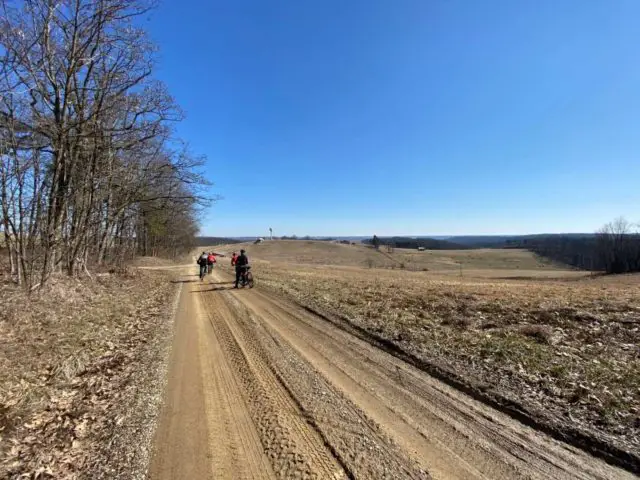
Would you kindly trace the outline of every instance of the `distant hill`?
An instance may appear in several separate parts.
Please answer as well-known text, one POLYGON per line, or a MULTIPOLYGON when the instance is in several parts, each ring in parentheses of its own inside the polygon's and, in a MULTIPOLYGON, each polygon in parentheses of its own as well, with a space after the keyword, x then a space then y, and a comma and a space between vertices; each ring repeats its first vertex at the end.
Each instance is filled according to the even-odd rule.
MULTIPOLYGON (((485 248, 494 249, 524 249, 557 263, 564 264, 579 269, 595 271, 610 271, 611 256, 603 255, 597 235, 592 233, 569 233, 565 234, 503 235, 456 236, 446 237, 407 237, 403 236, 379 237, 381 245, 392 245, 397 248, 413 249, 422 248, 429 250, 460 250, 485 248)), ((640 270, 640 252, 640 239, 637 235, 629 236, 624 268, 620 267, 620 272, 640 270)), ((245 241, 253 241, 256 237, 229 238, 219 237, 197 237, 197 246, 203 246, 238 243, 245 241)), ((368 245, 372 244, 372 237, 310 237, 289 237, 285 240, 317 240, 352 241, 368 245)))
POLYGON ((208 237, 202 236, 200 237, 196 237, 196 245, 200 247, 209 246, 229 244, 242 243, 243 240, 230 238, 220 237, 208 237))
POLYGON ((541 234, 519 235, 495 235, 473 236, 452 236, 447 238, 448 241, 476 248, 503 248, 515 244, 525 244, 542 240, 546 240, 563 238, 578 239, 595 238, 595 234, 587 233, 567 233, 565 234, 541 234))

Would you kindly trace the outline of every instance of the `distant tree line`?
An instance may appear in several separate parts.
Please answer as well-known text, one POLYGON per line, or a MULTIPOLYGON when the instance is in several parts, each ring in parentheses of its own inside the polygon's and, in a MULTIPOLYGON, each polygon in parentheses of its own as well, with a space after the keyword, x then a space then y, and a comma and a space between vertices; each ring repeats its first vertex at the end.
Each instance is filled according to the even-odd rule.
POLYGON ((207 202, 202 189, 207 183, 197 172, 203 158, 194 157, 174 135, 172 125, 183 116, 164 86, 152 77, 154 47, 138 25, 152 2, 144 0, 0 1, 0 244, 8 251, 12 279, 31 290, 44 284, 54 271, 63 271, 70 275, 89 274, 88 266, 125 261, 135 255, 177 255, 193 246, 198 229, 197 212, 207 202))
POLYGON ((363 242, 376 248, 383 246, 390 246, 398 248, 412 249, 423 248, 430 250, 456 250, 473 248, 473 247, 456 243, 449 241, 430 238, 393 237, 378 237, 374 235, 373 238, 364 240, 363 242))
POLYGON ((195 241, 195 246, 202 247, 210 246, 221 245, 233 244, 242 243, 242 240, 234 239, 232 238, 218 237, 198 236, 195 241))
POLYGON ((602 227, 596 234, 559 234, 535 235, 507 238, 501 238, 493 244, 485 239, 479 244, 484 247, 497 248, 519 248, 526 249, 551 260, 581 269, 611 273, 627 273, 640 271, 640 234, 631 223, 622 218, 618 218, 602 227))
POLYGON ((308 241, 312 240, 317 241, 334 241, 335 239, 331 237, 312 237, 308 235, 301 237, 296 236, 298 235, 294 235, 290 236, 287 236, 275 237, 281 240, 299 240, 308 241))
POLYGON ((383 245, 410 249, 423 248, 433 250, 483 248, 510 248, 525 249, 550 260, 580 269, 610 273, 627 273, 640 271, 640 230, 622 217, 607 224, 594 234, 548 234, 517 236, 475 236, 453 237, 447 240, 424 238, 391 237, 385 238, 375 236, 363 242, 377 248, 383 245))
POLYGON ((608 273, 617 273, 640 272, 640 231, 637 230, 633 231, 633 226, 623 218, 619 218, 614 221, 607 224, 596 234, 596 250, 598 253, 598 258, 601 263, 602 269, 608 273))
POLYGON ((555 262, 565 264, 576 268, 588 270, 604 270, 597 249, 597 241, 595 235, 578 236, 558 235, 549 234, 551 235, 539 235, 510 239, 496 245, 492 245, 493 248, 512 248, 525 249, 533 252, 540 256, 555 262))

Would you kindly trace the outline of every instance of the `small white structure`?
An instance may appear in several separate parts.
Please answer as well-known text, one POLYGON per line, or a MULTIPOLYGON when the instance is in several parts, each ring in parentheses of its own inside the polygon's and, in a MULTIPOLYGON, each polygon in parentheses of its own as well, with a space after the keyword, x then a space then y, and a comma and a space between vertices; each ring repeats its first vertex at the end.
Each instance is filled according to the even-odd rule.
POLYGON ((425 247, 418 247, 418 251, 425 251, 425 247))
POLYGON ((264 239, 261 237, 255 240, 254 244, 260 244, 264 242, 264 239))

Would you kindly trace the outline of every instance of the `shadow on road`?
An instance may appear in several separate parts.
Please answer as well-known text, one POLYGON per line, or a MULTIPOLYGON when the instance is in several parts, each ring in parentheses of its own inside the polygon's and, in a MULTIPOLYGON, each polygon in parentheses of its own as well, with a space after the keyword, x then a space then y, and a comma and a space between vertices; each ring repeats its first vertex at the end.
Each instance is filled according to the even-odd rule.
MULTIPOLYGON (((222 286, 210 288, 203 288, 196 290, 191 291, 190 293, 201 293, 213 291, 232 290, 235 288, 231 285, 229 286, 222 286)), ((216 284, 211 284, 214 285, 216 284)))

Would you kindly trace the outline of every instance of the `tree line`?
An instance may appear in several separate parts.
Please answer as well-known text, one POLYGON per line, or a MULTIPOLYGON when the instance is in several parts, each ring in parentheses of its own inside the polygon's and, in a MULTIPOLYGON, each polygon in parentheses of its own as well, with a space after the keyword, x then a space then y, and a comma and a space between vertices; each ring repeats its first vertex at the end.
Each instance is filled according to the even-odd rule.
POLYGON ((192 247, 198 229, 197 210, 209 201, 204 194, 207 182, 198 171, 204 159, 193 155, 185 144, 175 137, 174 126, 184 115, 163 84, 153 77, 155 47, 136 21, 153 6, 144 0, 0 0, 0 238, 8 252, 12 279, 30 289, 43 285, 55 271, 65 271, 68 275, 89 274, 89 266, 122 262, 136 255, 177 255, 192 247))
POLYGON ((426 238, 409 238, 403 237, 383 238, 375 236, 363 242, 378 248, 382 245, 413 249, 421 247, 429 250, 483 248, 511 248, 526 249, 550 260, 584 270, 599 271, 612 274, 640 272, 640 227, 622 218, 608 223, 595 233, 591 234, 547 234, 516 236, 475 236, 453 237, 447 240, 441 240, 426 238))
POLYGON ((375 235, 370 239, 363 240, 363 243, 370 245, 377 249, 381 246, 389 246, 395 248, 412 249, 423 248, 429 250, 457 250, 473 248, 469 246, 446 240, 423 237, 415 237, 417 238, 396 236, 394 237, 379 237, 375 235))
POLYGON ((548 259, 584 270, 599 271, 612 274, 640 272, 640 233, 634 225, 623 218, 619 218, 606 224, 594 234, 559 234, 535 235, 506 239, 497 244, 483 246, 489 246, 505 248, 524 248, 548 259))

